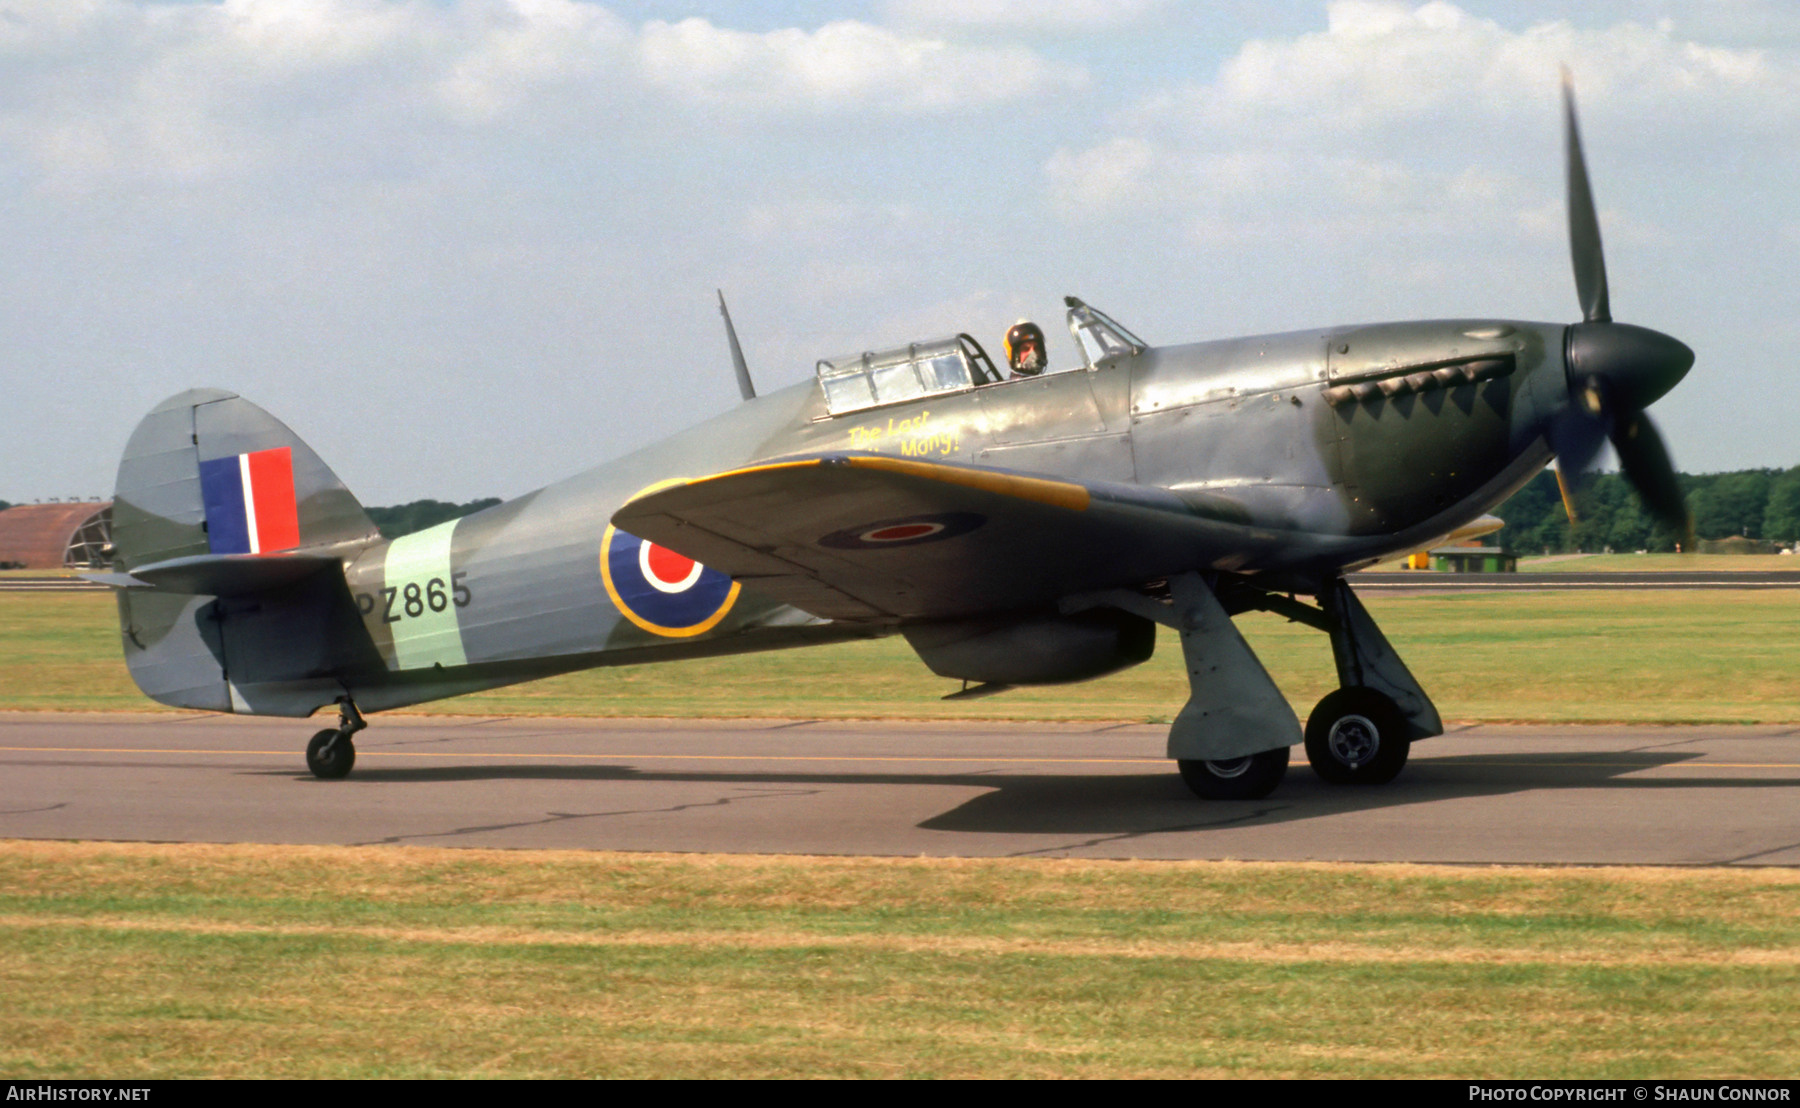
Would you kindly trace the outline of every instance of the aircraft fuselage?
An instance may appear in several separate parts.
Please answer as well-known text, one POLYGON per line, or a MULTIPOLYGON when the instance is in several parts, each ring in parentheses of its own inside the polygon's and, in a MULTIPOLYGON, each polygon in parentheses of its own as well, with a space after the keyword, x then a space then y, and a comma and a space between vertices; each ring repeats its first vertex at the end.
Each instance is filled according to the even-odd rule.
MULTIPOLYGON (((1447 533, 1502 501, 1548 461, 1543 422, 1567 398, 1560 325, 1452 320, 1337 328, 1165 347, 1082 367, 831 417, 815 381, 768 394, 665 441, 536 492, 407 539, 372 545, 347 565, 347 581, 385 672, 357 698, 376 709, 441 693, 442 682, 460 676, 476 688, 584 666, 767 648, 892 631, 894 624, 858 626, 818 619, 756 595, 755 584, 683 607, 652 583, 656 567, 617 556, 624 537, 608 521, 622 504, 652 487, 788 457, 836 451, 975 465, 1056 477, 1159 487, 1175 493, 1195 514, 1230 525, 1238 541, 1217 551, 1194 551, 1195 564, 1122 567, 1122 572, 1153 578, 1196 568, 1262 577, 1274 588, 1306 590, 1344 570, 1447 533), (613 553, 612 573, 602 570, 602 550, 613 553)), ((1123 577, 1091 582, 1094 587, 1142 584, 1123 577)))

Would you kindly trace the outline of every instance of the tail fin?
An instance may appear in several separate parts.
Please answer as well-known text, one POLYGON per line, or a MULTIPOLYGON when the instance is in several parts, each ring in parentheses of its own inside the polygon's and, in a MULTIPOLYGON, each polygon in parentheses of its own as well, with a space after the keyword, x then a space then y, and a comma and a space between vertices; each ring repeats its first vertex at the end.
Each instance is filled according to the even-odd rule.
POLYGON ((181 707, 305 716, 342 691, 333 675, 356 655, 361 624, 342 578, 340 556, 380 537, 356 498, 306 444, 267 412, 230 392, 208 389, 187 391, 162 403, 145 417, 129 439, 117 478, 113 514, 113 575, 97 575, 117 588, 126 661, 139 688, 157 701, 181 707))
POLYGON ((224 390, 204 389, 185 392, 162 403, 145 417, 129 439, 117 477, 112 530, 115 568, 129 571, 139 566, 199 555, 267 553, 370 539, 378 533, 361 505, 330 469, 288 427, 252 403, 224 390))

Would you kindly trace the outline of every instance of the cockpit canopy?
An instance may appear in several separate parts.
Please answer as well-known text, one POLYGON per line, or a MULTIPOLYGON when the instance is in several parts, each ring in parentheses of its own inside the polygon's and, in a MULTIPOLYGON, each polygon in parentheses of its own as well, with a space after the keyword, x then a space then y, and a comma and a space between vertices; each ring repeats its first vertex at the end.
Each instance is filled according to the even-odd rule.
POLYGON ((980 344, 966 333, 888 350, 819 361, 817 369, 829 411, 834 415, 945 392, 961 390, 1002 379, 980 344))
MULTIPOLYGON (((965 333, 899 347, 818 361, 817 370, 829 414, 836 415, 1000 382, 1005 379, 978 341, 965 333)), ((1114 320, 1075 297, 1066 297, 1068 327, 1089 371, 1098 368, 1109 359, 1143 352, 1149 346, 1114 320)))
POLYGON ((1109 316, 1072 296, 1066 296, 1068 327, 1089 369, 1095 368, 1098 363, 1116 355, 1141 353, 1149 347, 1146 343, 1109 316))

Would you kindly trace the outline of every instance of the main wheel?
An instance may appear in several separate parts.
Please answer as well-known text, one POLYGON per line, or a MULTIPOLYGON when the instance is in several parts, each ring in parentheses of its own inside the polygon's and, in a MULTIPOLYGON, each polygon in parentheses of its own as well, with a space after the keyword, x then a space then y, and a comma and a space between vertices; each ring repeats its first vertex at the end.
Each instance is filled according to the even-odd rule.
POLYGON ((1305 732, 1305 751, 1315 772, 1326 781, 1339 784, 1384 784, 1394 780, 1406 763, 1410 747, 1406 722, 1396 704, 1382 693, 1365 687, 1344 687, 1325 696, 1310 715, 1305 732))
POLYGON ((1177 765, 1183 780, 1194 793, 1203 799, 1258 799, 1269 795, 1281 781, 1289 764, 1289 748, 1282 747, 1235 759, 1210 761, 1206 760, 1178 760, 1177 765))
POLYGON ((336 729, 326 729, 318 732, 309 742, 306 751, 307 766, 315 776, 322 779, 342 779, 350 773, 355 761, 355 749, 350 736, 341 733, 336 729))

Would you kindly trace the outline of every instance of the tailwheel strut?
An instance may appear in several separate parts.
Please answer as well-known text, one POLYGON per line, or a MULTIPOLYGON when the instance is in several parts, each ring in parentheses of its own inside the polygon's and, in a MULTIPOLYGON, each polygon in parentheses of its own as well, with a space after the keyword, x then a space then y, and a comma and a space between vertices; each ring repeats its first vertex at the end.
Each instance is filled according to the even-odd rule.
POLYGON ((321 730, 313 736, 306 748, 306 759, 309 770, 320 779, 342 779, 350 773, 355 761, 356 752, 351 736, 368 726, 350 696, 338 697, 339 723, 338 728, 321 730))

